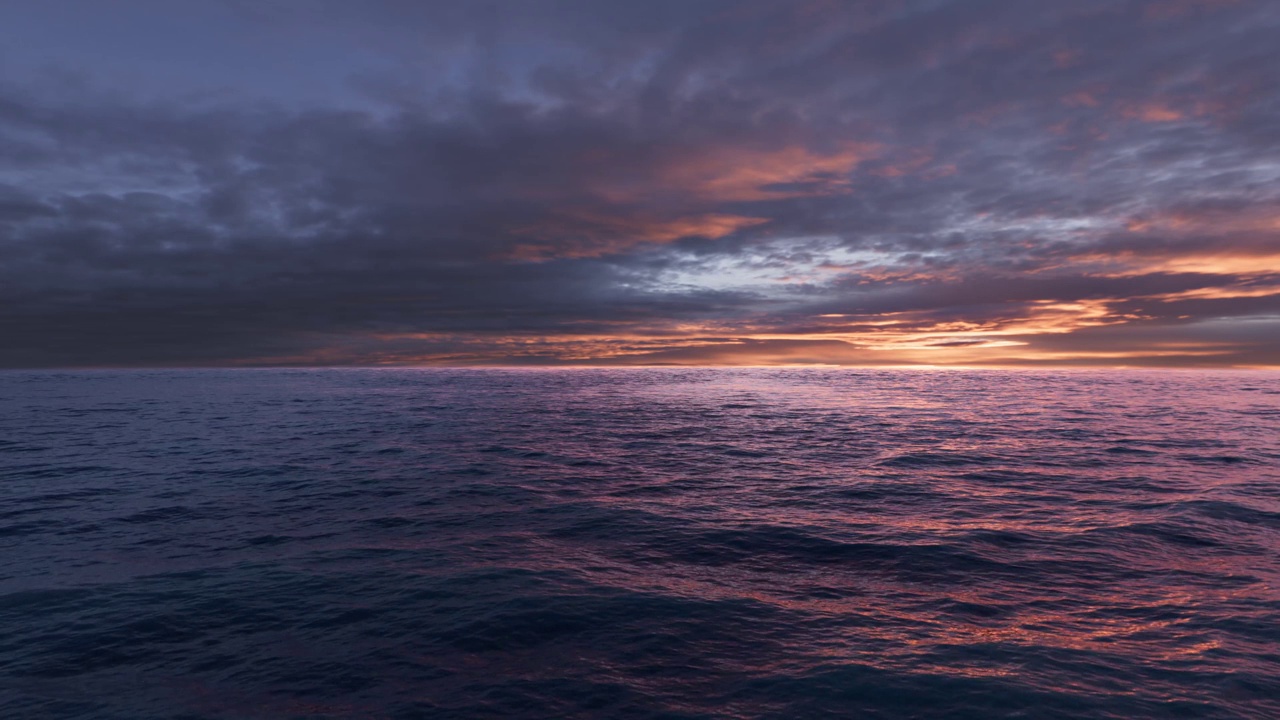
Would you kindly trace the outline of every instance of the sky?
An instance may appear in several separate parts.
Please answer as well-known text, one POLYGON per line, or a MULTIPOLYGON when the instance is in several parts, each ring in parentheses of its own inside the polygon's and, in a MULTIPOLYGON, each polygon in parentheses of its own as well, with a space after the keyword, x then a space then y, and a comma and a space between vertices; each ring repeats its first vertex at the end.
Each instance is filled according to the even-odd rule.
POLYGON ((1280 366, 1280 3, 1275 0, 645 0, 456 0, 0 0, 0 367, 440 365, 1280 366))

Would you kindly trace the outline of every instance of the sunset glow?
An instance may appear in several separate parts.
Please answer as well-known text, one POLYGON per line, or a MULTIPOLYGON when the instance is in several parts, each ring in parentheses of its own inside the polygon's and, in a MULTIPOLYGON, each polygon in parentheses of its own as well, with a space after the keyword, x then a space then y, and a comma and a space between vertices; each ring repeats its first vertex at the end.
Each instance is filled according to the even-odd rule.
POLYGON ((854 718, 1280 718, 1280 0, 0 0, 0 672, 0 718, 846 720, 854 718))
MULTIPOLYGON (((366 12, 336 8, 312 14, 288 2, 259 11, 228 2, 201 11, 219 34, 180 53, 143 33, 127 57, 91 41, 59 50, 53 16, 34 9, 9 24, 48 42, 19 42, 0 81, 0 135, 9 149, 0 168, 2 366, 814 364, 1280 366, 1280 167, 1275 4, 1257 0, 1070 3, 717 2, 630 14, 609 5, 442 12, 389 0, 366 12), (221 63, 232 46, 246 67, 221 63)), ((187 23, 173 8, 144 22, 187 23)))

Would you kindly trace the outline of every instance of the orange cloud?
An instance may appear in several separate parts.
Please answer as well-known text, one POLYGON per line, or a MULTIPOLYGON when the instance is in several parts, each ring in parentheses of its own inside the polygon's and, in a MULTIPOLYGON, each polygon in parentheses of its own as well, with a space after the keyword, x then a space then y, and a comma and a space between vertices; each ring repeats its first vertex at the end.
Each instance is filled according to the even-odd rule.
POLYGON ((1261 254, 1248 254, 1230 251, 1219 253, 1200 253, 1166 257, 1151 260, 1147 259, 1136 259, 1140 266, 1128 275, 1156 272, 1181 273, 1196 273, 1222 275, 1262 275, 1280 273, 1280 252, 1261 254))
POLYGON ((1121 110, 1122 116, 1127 119, 1151 123, 1173 122, 1186 118, 1185 114, 1162 103, 1152 102, 1140 104, 1131 104, 1124 106, 1121 110))
POLYGON ((1180 211, 1157 215, 1136 216, 1124 223, 1124 229, 1135 235, 1137 241, 1155 240, 1148 249, 1132 244, 1124 250, 1107 253, 1093 252, 1076 256, 1075 262, 1102 264, 1104 272, 1098 273, 1110 277, 1126 277, 1159 272, 1173 272, 1252 276, 1280 273, 1280 247, 1276 242, 1280 229, 1280 217, 1268 207, 1237 210, 1180 211), (1180 249, 1176 244, 1181 240, 1194 240, 1206 237, 1223 238, 1222 248, 1205 247, 1199 242, 1194 248, 1180 249))
MULTIPOLYGON (((619 321, 594 333, 563 333, 481 337, 432 334, 389 334, 376 337, 388 350, 377 355, 390 363, 457 364, 521 363, 599 365, 900 365, 943 367, 1024 364, 1132 364, 1182 358, 1198 362, 1232 354, 1237 348, 1229 344, 1188 341, 1144 341, 1140 347, 1058 350, 1037 346, 1036 337, 1058 336, 1141 320, 1141 316, 1115 310, 1122 298, 1071 301, 1043 300, 1009 306, 1004 316, 980 321, 933 319, 927 310, 861 315, 830 313, 813 316, 809 326, 781 332, 749 322, 656 322, 640 325, 619 321), (449 354, 414 354, 413 347, 417 343, 451 346, 449 354)), ((1211 290, 1148 296, 1152 301, 1218 296, 1211 290)), ((1244 290, 1223 296, 1260 296, 1264 290, 1244 290)))
POLYGON ((1280 252, 1237 250, 1181 252, 1161 248, 1146 252, 1127 250, 1123 252, 1082 254, 1073 258, 1074 264, 1095 264, 1100 267, 1093 274, 1100 277, 1133 277, 1156 273, 1192 273, 1231 276, 1248 276, 1267 275, 1280 273, 1280 252))
MULTIPOLYGON (((1047 300, 1035 301, 1010 311, 1010 316, 981 321, 932 321, 927 315, 907 312, 870 316, 820 315, 824 331, 822 335, 843 340, 878 352, 923 351, 938 354, 970 353, 973 349, 1022 345, 1027 343, 1011 338, 1018 336, 1071 333, 1081 329, 1122 323, 1137 318, 1112 311, 1113 299, 1092 299, 1071 302, 1047 300)), ((810 334, 801 336, 768 335, 761 337, 796 339, 814 336, 810 334)))
POLYGON ((1280 295, 1280 286, 1238 287, 1207 287, 1178 292, 1141 296, 1144 299, 1151 299, 1166 302, 1186 300, 1251 298, 1268 297, 1280 295))
POLYGON ((859 164, 874 154, 877 146, 866 144, 847 144, 834 152, 825 154, 812 151, 802 146, 793 146, 775 150, 721 149, 704 153, 672 163, 661 172, 659 180, 665 190, 687 192, 705 201, 755 201, 827 194, 844 191, 848 185, 847 175, 859 164))
POLYGON ((745 228, 768 222, 766 218, 724 214, 704 214, 673 218, 659 218, 628 212, 613 214, 597 211, 577 210, 558 213, 555 217, 539 224, 516 228, 515 233, 530 240, 519 244, 508 256, 512 259, 533 261, 560 258, 600 257, 646 243, 666 243, 688 237, 721 238, 745 228))

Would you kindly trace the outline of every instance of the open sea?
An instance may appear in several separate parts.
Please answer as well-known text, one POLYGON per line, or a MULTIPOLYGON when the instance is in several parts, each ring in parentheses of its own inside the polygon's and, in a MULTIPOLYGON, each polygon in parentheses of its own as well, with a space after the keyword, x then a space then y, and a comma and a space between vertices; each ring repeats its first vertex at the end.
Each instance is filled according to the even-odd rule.
POLYGON ((0 718, 158 718, 1280 718, 1280 373, 1256 371, 968 371, 797 369, 374 370, 0 372, 0 718))

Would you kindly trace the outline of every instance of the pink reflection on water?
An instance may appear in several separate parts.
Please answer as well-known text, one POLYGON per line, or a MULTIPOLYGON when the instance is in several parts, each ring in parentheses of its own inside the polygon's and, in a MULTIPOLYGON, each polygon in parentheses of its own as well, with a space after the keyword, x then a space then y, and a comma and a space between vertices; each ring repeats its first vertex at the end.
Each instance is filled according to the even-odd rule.
MULTIPOLYGON (((1196 618, 1205 608, 1232 607, 1237 621, 1264 620, 1280 598, 1275 557, 1280 544, 1270 526, 1213 519, 1213 502, 1276 513, 1280 500, 1242 491, 1251 483, 1280 481, 1274 469, 1239 453, 1280 457, 1278 438, 1239 423, 1242 414, 1280 412, 1277 396, 1196 389, 1190 373, 1068 374, 1047 382, 1011 372, 979 378, 959 373, 904 372, 889 379, 847 373, 815 382, 780 371, 717 375, 713 382, 655 384, 622 399, 605 386, 580 402, 630 402, 637 423, 604 440, 597 434, 561 436, 518 465, 542 478, 573 469, 563 491, 590 511, 609 516, 667 519, 680 536, 630 535, 625 527, 558 539, 529 534, 517 540, 527 550, 519 566, 635 593, 767 606, 804 620, 769 660, 743 658, 742 672, 764 674, 847 663, 903 672, 992 678, 1020 672, 1018 658, 1057 651, 1137 658, 1148 664, 1226 673, 1255 673, 1269 642, 1230 638, 1196 618), (681 470, 673 472, 645 444, 659 440, 682 455, 681 470), (617 478, 619 467, 636 481, 617 478)), ((1145 690, 1169 699, 1190 697, 1176 682, 1154 682, 1145 690)), ((1205 382, 1249 384, 1247 373, 1224 381, 1219 373, 1205 382)))

